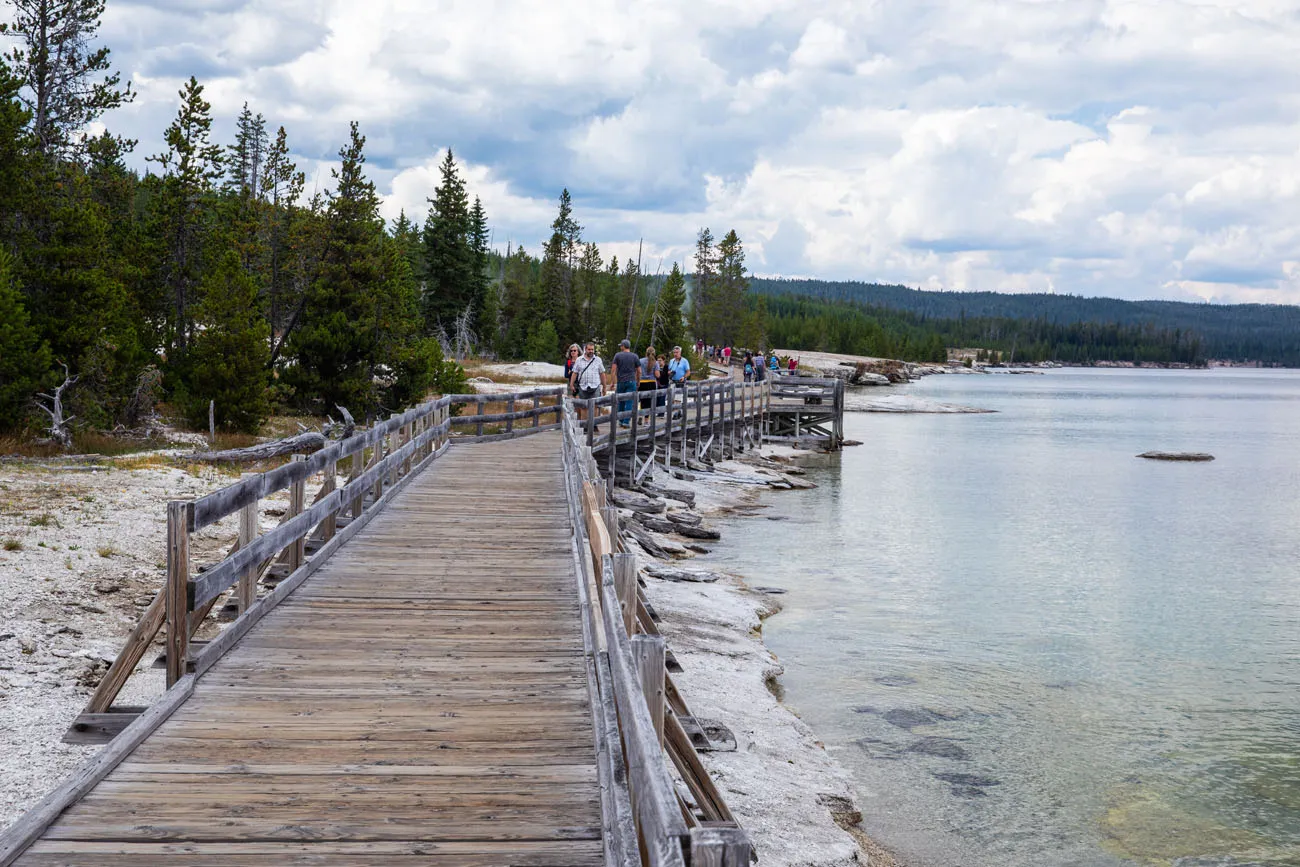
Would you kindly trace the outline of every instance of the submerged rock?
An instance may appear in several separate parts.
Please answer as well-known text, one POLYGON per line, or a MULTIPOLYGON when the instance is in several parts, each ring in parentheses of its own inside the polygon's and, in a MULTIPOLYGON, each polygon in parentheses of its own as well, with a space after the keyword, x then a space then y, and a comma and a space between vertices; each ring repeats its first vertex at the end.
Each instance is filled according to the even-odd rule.
POLYGON ((887 712, 882 716, 886 721, 899 728, 910 730, 915 727, 933 725, 941 721, 941 716, 929 710, 910 708, 897 708, 887 712))
POLYGON ((972 773, 956 772, 937 772, 932 775, 938 779, 956 786, 966 786, 983 788, 1001 785, 1000 781, 994 778, 972 773))
POLYGON ((1207 453, 1183 452, 1168 452, 1152 451, 1137 455, 1137 457, 1152 460, 1198 462, 1213 461, 1216 457, 1207 453))
POLYGON ((949 739, 937 737, 925 737, 908 747, 907 752, 961 761, 969 760, 969 754, 962 746, 949 739))

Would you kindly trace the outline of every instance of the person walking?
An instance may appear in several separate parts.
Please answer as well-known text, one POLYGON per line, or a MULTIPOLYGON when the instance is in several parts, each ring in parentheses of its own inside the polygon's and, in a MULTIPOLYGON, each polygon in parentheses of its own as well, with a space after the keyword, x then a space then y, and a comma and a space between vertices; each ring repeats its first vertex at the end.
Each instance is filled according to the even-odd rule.
POLYGON ((778 372, 780 368, 780 363, 775 351, 769 357, 769 367, 772 372, 778 372))
POLYGON ((616 392, 619 396, 617 403, 620 426, 630 425, 630 419, 622 418, 622 414, 631 410, 634 400, 623 396, 637 391, 639 381, 640 359, 631 349, 630 341, 625 339, 620 342, 620 351, 613 357, 611 366, 616 382, 616 392))
MULTIPOLYGON (((640 360, 638 392, 654 392, 658 387, 658 373, 661 363, 653 346, 647 346, 644 355, 640 360)), ((654 398, 653 394, 639 397, 639 405, 642 410, 650 409, 654 403, 654 398)))
MULTIPOLYGON (((569 384, 575 395, 581 402, 602 396, 608 385, 608 381, 602 359, 595 354, 595 345, 591 342, 586 342, 583 356, 573 363, 569 384)), ((580 418, 585 418, 581 405, 579 409, 580 418)))
MULTIPOLYGON (((564 366, 564 377, 566 384, 571 382, 573 369, 575 364, 581 356, 582 350, 576 343, 570 345, 567 351, 564 366)), ((570 391, 575 397, 577 393, 576 388, 570 384, 570 391)))
POLYGON ((754 358, 751 353, 746 352, 743 358, 743 378, 744 382, 749 383, 753 381, 754 377, 754 358))
POLYGON ((754 363, 754 374, 753 381, 756 383, 764 382, 767 378, 767 367, 763 355, 760 353, 755 356, 754 363))
POLYGON ((788 370, 792 372, 796 370, 798 366, 798 361, 793 356, 789 358, 788 366, 788 370))

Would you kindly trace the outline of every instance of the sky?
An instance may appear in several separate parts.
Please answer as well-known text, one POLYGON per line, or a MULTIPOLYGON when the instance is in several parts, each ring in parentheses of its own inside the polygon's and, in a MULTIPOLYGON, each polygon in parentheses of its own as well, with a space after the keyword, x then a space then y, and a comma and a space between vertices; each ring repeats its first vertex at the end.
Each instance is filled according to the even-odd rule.
POLYGON ((739 232, 753 273, 899 283, 928 289, 1022 291, 1224 302, 1300 303, 1300 0, 999 0, 640 0, 550 0, 108 0, 101 37, 139 97, 105 119, 109 129, 140 140, 135 160, 159 151, 183 81, 197 75, 213 106, 218 140, 229 141, 243 103, 286 131, 310 189, 327 187, 350 121, 359 121, 386 217, 425 215, 444 151, 450 147, 489 214, 495 247, 520 244, 537 254, 566 186, 587 239, 622 259, 643 243, 643 268, 652 273, 689 260, 699 228, 739 232))

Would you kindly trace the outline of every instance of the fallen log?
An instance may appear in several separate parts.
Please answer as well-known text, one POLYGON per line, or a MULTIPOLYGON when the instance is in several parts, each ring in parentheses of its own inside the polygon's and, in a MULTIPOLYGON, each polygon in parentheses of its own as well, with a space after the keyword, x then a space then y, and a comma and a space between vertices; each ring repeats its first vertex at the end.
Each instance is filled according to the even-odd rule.
POLYGON ((243 448, 195 454, 191 459, 208 462, 248 462, 264 460, 287 454, 315 451, 325 446, 327 442, 326 436, 318 432, 310 431, 286 438, 243 448))

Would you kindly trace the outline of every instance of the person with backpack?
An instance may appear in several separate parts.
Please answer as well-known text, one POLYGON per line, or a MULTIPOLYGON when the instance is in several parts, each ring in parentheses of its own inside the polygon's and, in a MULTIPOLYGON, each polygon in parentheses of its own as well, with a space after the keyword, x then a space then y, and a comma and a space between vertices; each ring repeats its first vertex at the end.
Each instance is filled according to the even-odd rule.
POLYGON ((753 381, 754 377, 754 356, 749 352, 745 352, 743 359, 743 376, 744 382, 749 383, 753 381))

